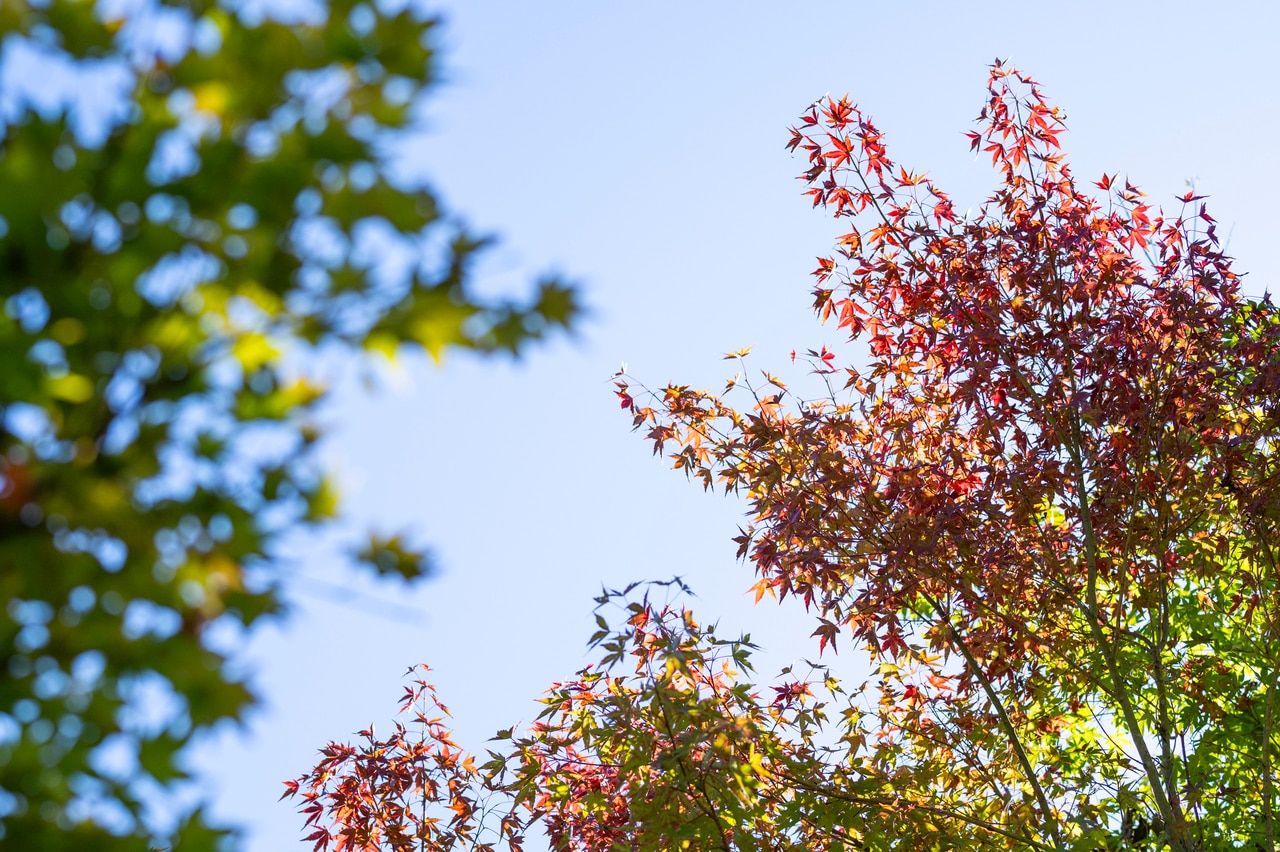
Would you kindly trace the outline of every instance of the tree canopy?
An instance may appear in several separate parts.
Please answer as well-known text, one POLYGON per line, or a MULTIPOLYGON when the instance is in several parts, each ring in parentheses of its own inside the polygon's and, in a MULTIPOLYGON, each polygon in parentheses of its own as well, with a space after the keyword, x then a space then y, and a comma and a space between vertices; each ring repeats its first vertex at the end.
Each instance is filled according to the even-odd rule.
MULTIPOLYGON (((0 497, 0 639, 7 668, 0 674, 0 833, 41 850, 137 848, 141 835, 201 850, 223 835, 194 817, 175 826, 170 797, 186 775, 178 758, 195 731, 241 715, 254 696, 227 665, 244 628, 280 609, 281 566, 273 557, 285 534, 325 522, 334 513, 335 495, 313 453, 320 435, 313 416, 329 394, 305 369, 313 352, 394 353, 406 346, 439 356, 449 348, 511 353, 573 320, 575 291, 548 279, 530 300, 480 298, 469 286, 471 263, 486 244, 445 213, 429 189, 396 181, 386 156, 387 140, 410 130, 422 97, 436 83, 436 22, 411 8, 345 0, 317 5, 298 20, 263 19, 250 5, 181 0, 127 4, 63 0, 0 3, 0 64, 8 75, 0 149, 0 497), (42 82, 71 81, 72 97, 51 100, 42 82)), ((415 579, 427 566, 402 540, 374 537, 356 555, 377 572, 415 579)))
POLYGON ((929 178, 893 162, 880 129, 846 97, 815 102, 793 130, 788 147, 806 157, 807 195, 846 225, 833 256, 818 259, 814 306, 847 340, 806 354, 826 393, 802 398, 777 377, 733 380, 721 395, 674 384, 654 393, 626 375, 616 379, 620 402, 658 451, 702 485, 746 495, 751 514, 737 552, 756 569, 756 600, 798 598, 815 615, 818 661, 763 686, 752 679, 750 637, 727 641, 697 621, 673 584, 641 585, 599 598, 598 661, 546 693, 544 714, 527 729, 499 732, 500 745, 480 765, 443 738, 444 713, 414 709, 426 681, 409 688, 405 720, 391 739, 325 749, 323 762, 285 790, 301 798, 316 849, 441 848, 519 848, 534 823, 562 850, 1076 850, 1276 850, 1277 659, 1280 649, 1276 442, 1280 321, 1269 300, 1246 300, 1202 198, 1191 193, 1155 206, 1132 184, 1105 175, 1089 189, 1078 183, 1062 150, 1063 116, 1028 75, 996 63, 971 145, 994 164, 1000 183, 978 212, 963 216, 929 178), (839 677, 850 653, 869 661, 873 677, 857 686, 839 677))

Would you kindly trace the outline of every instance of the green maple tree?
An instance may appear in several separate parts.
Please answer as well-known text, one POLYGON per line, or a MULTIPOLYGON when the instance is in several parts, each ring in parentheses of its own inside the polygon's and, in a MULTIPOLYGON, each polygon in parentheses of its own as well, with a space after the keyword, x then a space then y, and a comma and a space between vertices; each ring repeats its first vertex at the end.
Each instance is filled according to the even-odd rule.
MULTIPOLYGON (((485 243, 449 219, 429 190, 393 181, 380 151, 387 135, 408 130, 417 101, 435 83, 435 21, 413 10, 347 0, 323 4, 310 17, 286 23, 204 0, 134 4, 18 0, 0 5, 0 50, 26 75, 62 73, 119 85, 118 102, 98 104, 106 118, 20 98, 0 137, 0 431, 0 637, 6 665, 0 673, 0 829, 8 841, 43 850, 138 848, 138 835, 206 849, 227 832, 207 828, 196 813, 174 832, 148 808, 188 778, 178 758, 194 733, 244 712, 254 695, 228 668, 229 647, 211 638, 280 610, 279 569, 270 554, 286 533, 321 524, 334 514, 334 493, 312 452, 320 435, 311 418, 328 391, 296 368, 313 351, 394 353, 406 346, 439 356, 449 348, 511 353, 574 319, 575 292, 550 280, 528 302, 480 298, 469 289, 469 267, 485 243), (408 258, 405 276, 380 268, 372 240, 408 258), (170 708, 162 722, 150 717, 143 705, 170 708)), ((426 565, 401 542, 374 538, 358 557, 377 571, 416 579, 426 565)))

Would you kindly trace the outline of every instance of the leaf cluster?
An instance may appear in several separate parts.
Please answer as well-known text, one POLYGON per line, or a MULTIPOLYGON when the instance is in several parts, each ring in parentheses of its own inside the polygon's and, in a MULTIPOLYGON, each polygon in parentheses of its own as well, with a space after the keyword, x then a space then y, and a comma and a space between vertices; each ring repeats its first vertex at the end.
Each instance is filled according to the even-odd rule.
POLYGON ((322 759, 310 772, 288 783, 282 798, 300 798, 299 808, 311 832, 306 838, 317 852, 391 849, 395 852, 411 852, 416 849, 450 850, 456 847, 490 851, 493 845, 477 841, 483 813, 474 791, 478 777, 473 758, 456 745, 446 724, 449 711, 437 698, 434 687, 424 679, 427 666, 417 666, 407 672, 412 684, 406 687, 399 712, 407 721, 396 721, 390 738, 377 739, 372 725, 357 735, 363 740, 359 746, 331 743, 321 750, 322 759))

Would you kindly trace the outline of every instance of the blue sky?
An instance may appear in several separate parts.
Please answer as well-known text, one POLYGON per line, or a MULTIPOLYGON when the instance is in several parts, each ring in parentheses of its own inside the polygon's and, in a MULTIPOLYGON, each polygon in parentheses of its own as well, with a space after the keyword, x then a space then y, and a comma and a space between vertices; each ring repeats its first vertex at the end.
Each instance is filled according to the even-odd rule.
MULTIPOLYGON (((1205 194, 1252 293, 1280 279, 1274 246, 1277 125, 1280 15, 1270 3, 779 3, 466 0, 439 4, 446 83, 425 106, 422 132, 400 144, 400 168, 431 181, 454 211, 501 242, 476 271, 483 290, 519 291, 540 274, 553 271, 579 283, 591 311, 576 337, 539 348, 521 362, 454 357, 441 370, 416 357, 371 371, 344 367, 326 452, 343 484, 348 528, 404 532, 436 553, 440 574, 411 592, 343 569, 330 540, 297 547, 291 617, 254 634, 245 661, 266 701, 244 729, 220 731, 199 752, 217 817, 245 824, 250 852, 292 848, 303 833, 289 803, 276 804, 281 781, 305 771, 324 742, 390 719, 406 667, 428 662, 465 747, 480 750, 495 730, 534 716, 536 695, 586 662, 582 645, 592 631, 591 600, 603 585, 680 574, 698 591, 697 613, 765 644, 761 675, 815 651, 806 617, 790 607, 750 606, 751 571, 732 557, 742 503, 704 492, 655 458, 618 407, 607 380, 623 360, 647 384, 719 385, 736 370, 722 353, 754 345, 750 365, 803 381, 787 353, 838 342, 808 311, 812 259, 825 252, 840 229, 799 195, 801 162, 784 151, 788 126, 817 96, 849 92, 886 132, 891 155, 909 168, 929 171, 962 209, 980 204, 996 177, 962 137, 982 104, 987 64, 999 56, 1030 72, 1067 112, 1071 135, 1064 141, 1082 181, 1118 171, 1160 201, 1185 192, 1188 179, 1205 194)), ((848 651, 836 665, 850 679, 862 670, 848 651)))

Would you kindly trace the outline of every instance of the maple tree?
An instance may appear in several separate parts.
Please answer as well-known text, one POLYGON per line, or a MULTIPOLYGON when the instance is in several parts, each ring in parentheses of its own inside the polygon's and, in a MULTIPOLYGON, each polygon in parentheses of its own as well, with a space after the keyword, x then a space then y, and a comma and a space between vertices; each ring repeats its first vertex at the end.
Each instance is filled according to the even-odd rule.
POLYGON ((335 850, 386 849, 407 852, 421 848, 448 850, 460 845, 474 847, 482 828, 484 790, 476 790, 478 776, 473 757, 457 746, 446 723, 450 711, 439 701, 434 687, 425 679, 426 665, 409 669, 410 684, 402 697, 400 711, 408 720, 395 722, 392 736, 379 741, 372 727, 360 732, 361 746, 331 743, 322 750, 323 758, 308 774, 287 783, 284 797, 298 796, 311 833, 305 838, 323 849, 333 842, 335 850))
POLYGON ((638 428, 689 477, 746 496, 752 514, 736 544, 757 573, 756 599, 796 597, 817 617, 817 650, 844 653, 762 689, 750 680, 750 639, 720 640, 675 599, 625 590, 597 600, 623 609, 621 625, 600 614, 599 662, 547 693, 545 714, 488 761, 475 784, 511 797, 493 843, 520 844, 519 823, 539 822, 557 850, 816 849, 1200 850, 1277 848, 1277 659, 1280 654, 1276 429, 1280 412, 1280 319, 1268 299, 1246 300, 1201 198, 1189 192, 1167 213, 1127 182, 1103 176, 1096 195, 1077 184, 1060 146, 1064 120, 1028 75, 996 63, 971 146, 995 165, 1001 183, 977 213, 962 217, 932 180, 892 162, 877 126, 845 97, 816 103, 793 130, 789 148, 806 156, 808 194, 848 227, 816 269, 815 310, 847 336, 858 364, 843 367, 828 347, 807 353, 825 393, 806 399, 766 372, 763 384, 737 379, 720 395, 673 384, 656 393, 621 375, 616 392, 638 428), (841 683, 833 661, 864 653, 873 676, 855 687, 841 683))
MULTIPOLYGON (((278 558, 289 533, 315 529, 334 514, 335 495, 318 458, 317 414, 332 397, 307 368, 315 351, 352 358, 413 348, 437 356, 450 349, 512 353, 571 322, 576 313, 575 291, 548 280, 527 300, 476 294, 470 268, 486 243, 457 223, 426 188, 395 179, 384 143, 413 127, 416 106, 436 83, 436 21, 414 9, 343 0, 309 4, 302 20, 280 21, 264 5, 168 0, 120 4, 79 0, 5 0, 0 5, 0 66, 6 76, 0 131, 0 569, 0 840, 33 849, 138 849, 144 837, 194 850, 214 847, 230 832, 211 828, 178 797, 190 774, 181 758, 192 736, 222 720, 241 718, 255 696, 230 664, 246 628, 282 608, 280 588, 290 564, 278 558), (56 98, 61 82, 101 96, 56 98)), ((382 574, 414 579, 430 566, 399 539, 372 536, 355 558, 382 574)))

